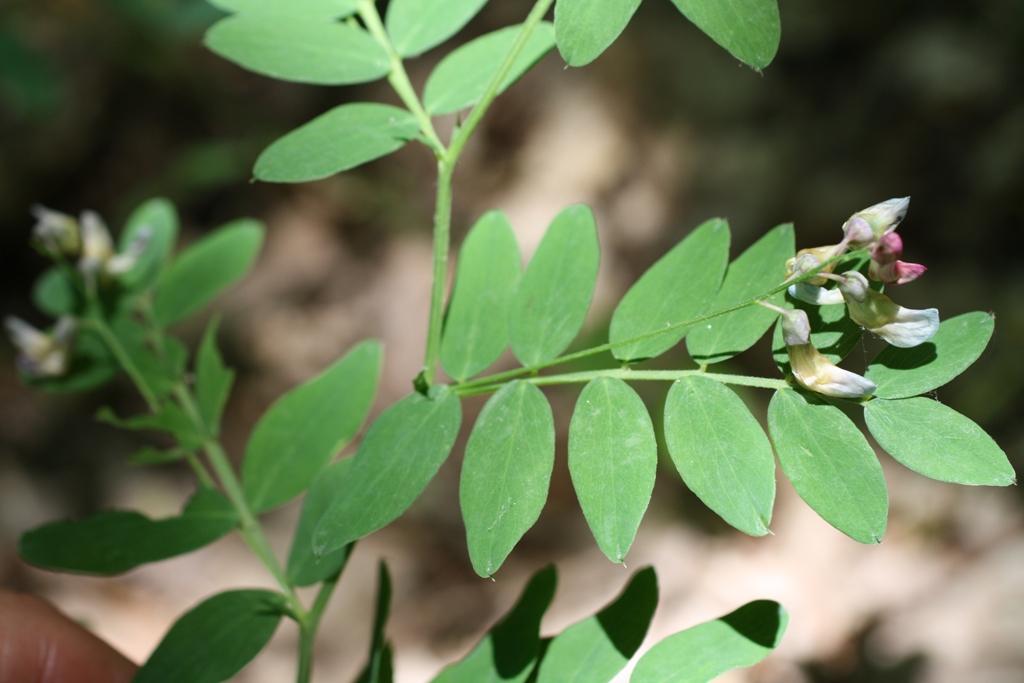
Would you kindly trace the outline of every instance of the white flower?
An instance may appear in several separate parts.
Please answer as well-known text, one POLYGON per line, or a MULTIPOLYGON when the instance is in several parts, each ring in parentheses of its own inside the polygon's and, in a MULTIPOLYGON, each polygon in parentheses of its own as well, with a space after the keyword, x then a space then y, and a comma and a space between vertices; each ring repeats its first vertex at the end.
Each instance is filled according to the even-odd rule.
POLYGON ((784 311, 782 317, 782 331, 794 379, 802 386, 811 391, 825 395, 842 398, 854 399, 868 397, 877 390, 877 385, 864 377, 838 367, 814 347, 810 339, 810 327, 806 312, 797 309, 790 311, 784 311))
POLYGON ((58 320, 51 333, 42 332, 19 318, 11 316, 4 319, 4 323, 12 343, 20 351, 16 363, 25 375, 38 378, 59 376, 64 374, 68 369, 75 330, 75 320, 69 317, 63 317, 58 320))
POLYGON ((90 288, 94 290, 97 280, 101 277, 112 277, 129 271, 136 263, 148 245, 151 238, 152 231, 146 227, 141 230, 123 252, 116 254, 110 233, 101 217, 93 211, 86 211, 81 214, 82 253, 78 266, 90 288))
POLYGON ((939 325, 939 315, 937 309, 914 310, 905 308, 894 303, 886 296, 870 288, 867 279, 859 272, 851 271, 843 274, 838 286, 847 304, 851 320, 895 346, 905 348, 913 347, 925 342, 935 334, 939 325))
POLYGON ((847 241, 855 246, 861 246, 872 239, 864 229, 865 225, 869 228, 875 240, 880 239, 883 235, 893 232, 906 215, 909 205, 910 197, 904 197, 887 200, 855 213, 843 226, 847 241))
POLYGON ((32 230, 32 235, 52 254, 60 253, 71 256, 77 256, 81 249, 81 240, 78 223, 73 217, 47 208, 41 205, 34 205, 31 210, 37 221, 32 230))

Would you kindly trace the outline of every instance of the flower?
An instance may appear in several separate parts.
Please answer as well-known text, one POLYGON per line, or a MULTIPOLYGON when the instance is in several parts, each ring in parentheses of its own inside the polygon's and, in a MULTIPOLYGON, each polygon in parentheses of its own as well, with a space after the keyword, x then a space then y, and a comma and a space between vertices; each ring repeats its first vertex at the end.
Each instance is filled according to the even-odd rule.
POLYGON ((778 309, 782 316, 782 327, 783 337, 794 379, 802 386, 811 391, 825 395, 841 398, 861 398, 869 396, 877 390, 877 385, 864 377, 838 367, 816 349, 810 339, 810 326, 806 312, 798 309, 789 311, 778 309))
POLYGON ((938 329, 939 322, 938 310, 934 308, 922 310, 907 309, 894 303, 886 296, 870 288, 867 279, 860 272, 850 271, 843 274, 839 281, 839 290, 846 301, 851 319, 855 322, 894 346, 905 348, 914 347, 930 339, 938 329))
POLYGON ((76 325, 73 318, 63 317, 58 320, 51 333, 42 332, 20 318, 9 316, 3 321, 13 344, 19 351, 17 365, 25 375, 36 378, 61 376, 66 372, 69 366, 71 349, 74 339, 76 325))
POLYGON ((152 233, 151 229, 145 228, 141 229, 129 245, 120 253, 115 253, 113 242, 109 230, 99 215, 91 211, 84 211, 81 216, 82 253, 78 266, 91 290, 95 288, 96 281, 102 277, 112 277, 129 271, 136 263, 148 245, 152 233))
POLYGON ((904 262, 898 259, 902 252, 902 240, 898 234, 893 232, 885 235, 879 239, 872 252, 872 259, 868 275, 873 279, 889 284, 904 284, 917 278, 928 269, 923 265, 904 262))
POLYGON ((40 242, 51 255, 63 254, 70 256, 77 256, 81 249, 81 240, 78 222, 73 217, 47 208, 41 205, 33 205, 32 214, 38 219, 32 230, 33 237, 40 242))
POLYGON ((905 216, 909 205, 910 197, 904 197, 887 200, 855 213, 843 226, 846 242, 856 248, 867 246, 870 242, 881 239, 885 235, 893 232, 905 216), (870 236, 867 231, 870 230, 870 236))
MULTIPOLYGON (((817 277, 807 281, 791 284, 788 290, 791 297, 816 305, 826 305, 843 303, 844 299, 839 291, 835 289, 827 290, 815 283, 822 284, 828 280, 824 277, 817 277)), ((787 261, 788 279, 800 276, 820 266, 820 262, 813 252, 832 248, 824 247, 816 250, 802 250, 801 254, 795 258, 787 261)))

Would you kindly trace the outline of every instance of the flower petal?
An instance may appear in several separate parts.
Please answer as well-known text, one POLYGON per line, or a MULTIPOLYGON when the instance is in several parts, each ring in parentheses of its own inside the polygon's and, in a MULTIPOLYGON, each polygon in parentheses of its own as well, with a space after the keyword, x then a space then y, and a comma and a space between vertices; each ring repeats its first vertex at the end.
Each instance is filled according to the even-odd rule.
POLYGON ((816 305, 825 305, 840 304, 845 302, 841 291, 837 289, 829 289, 827 290, 822 287, 804 282, 791 285, 788 289, 790 296, 801 301, 816 305))
POLYGON ((939 326, 939 311, 935 308, 917 310, 898 307, 898 311, 893 321, 879 327, 867 329, 892 345, 901 348, 910 348, 928 341, 936 332, 939 326))
POLYGON ((794 346, 786 346, 794 379, 802 386, 811 391, 825 395, 842 398, 862 398, 872 395, 877 389, 877 385, 864 377, 836 366, 817 350, 813 345, 808 343, 794 346))

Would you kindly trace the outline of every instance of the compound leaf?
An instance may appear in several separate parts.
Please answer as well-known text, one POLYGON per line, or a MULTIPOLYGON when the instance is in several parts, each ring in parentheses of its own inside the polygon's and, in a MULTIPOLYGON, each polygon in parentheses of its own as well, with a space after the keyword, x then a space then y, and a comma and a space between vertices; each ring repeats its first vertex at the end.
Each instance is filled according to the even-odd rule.
POLYGON ((657 464, 657 446, 652 421, 642 400, 633 389, 619 379, 599 377, 588 383, 579 396, 570 426, 568 466, 582 510, 601 550, 614 562, 622 562, 632 543, 653 491, 657 464))
POLYGON ((491 576, 500 566, 522 536, 537 521, 546 499, 554 461, 554 424, 551 409, 543 393, 531 383, 518 380, 509 383, 491 397, 480 414, 467 443, 460 481, 460 500, 471 561, 476 572, 483 577, 491 576))

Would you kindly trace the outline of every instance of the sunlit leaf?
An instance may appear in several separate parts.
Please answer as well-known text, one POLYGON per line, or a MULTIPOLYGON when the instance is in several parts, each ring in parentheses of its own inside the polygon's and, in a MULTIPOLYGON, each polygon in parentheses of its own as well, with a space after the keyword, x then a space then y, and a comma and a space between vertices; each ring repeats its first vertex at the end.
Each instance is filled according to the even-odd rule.
MULTIPOLYGON (((454 112, 474 105, 484 93, 489 82, 493 78, 505 56, 510 51, 521 26, 510 26, 479 37, 458 48, 441 60, 429 77, 424 89, 423 104, 430 113, 438 115, 454 112)), ((554 29, 550 23, 540 22, 513 64, 498 90, 499 95, 513 84, 555 46, 554 29)))
POLYGON ((178 619, 134 678, 132 683, 219 683, 232 677, 254 658, 269 641, 287 608, 285 598, 278 593, 264 590, 236 590, 218 594, 206 600, 178 619))
MULTIPOLYGON (((716 311, 741 303, 770 290, 782 282, 786 273, 785 261, 794 255, 794 238, 792 224, 783 224, 770 231, 733 261, 729 266, 721 287, 709 310, 716 311)), ((751 347, 771 325, 778 314, 759 305, 754 305, 709 320, 694 327, 686 337, 687 348, 692 358, 699 363, 708 365, 725 360, 751 347)), ((783 291, 766 300, 780 306, 785 296, 783 291)))
POLYGON ((758 70, 767 66, 775 56, 780 42, 781 30, 777 0, 672 0, 682 13, 717 43, 743 62, 758 70))
POLYGON ((81 521, 61 521, 48 524, 26 533, 21 537, 19 549, 21 555, 27 562, 46 569, 87 574, 107 575, 123 573, 143 564, 159 561, 196 550, 220 538, 238 525, 237 516, 230 502, 216 491, 203 488, 198 490, 178 517, 153 520, 137 512, 119 510, 105 511, 81 521))
POLYGON ((583 512, 601 550, 614 562, 622 562, 632 543, 651 496, 654 484, 657 464, 657 446, 652 422, 643 401, 624 381, 600 376, 588 383, 578 398, 569 429, 569 470, 583 512))
POLYGON ((473 18, 488 0, 392 0, 388 5, 385 23, 390 39, 399 55, 406 57, 418 55, 440 44, 455 34, 473 18))
POLYGON ((268 182, 300 183, 327 177, 358 166, 398 150, 417 134, 419 126, 412 114, 401 108, 377 103, 352 103, 336 107, 280 138, 265 149, 256 162, 254 172, 255 178, 268 182))
MULTIPOLYGON (((609 331, 610 342, 614 344, 642 335, 651 334, 700 315, 706 311, 718 293, 728 260, 730 234, 727 222, 721 219, 712 219, 702 224, 658 261, 631 287, 614 312, 609 331)), ((689 328, 682 328, 616 347, 612 351, 616 359, 634 361, 659 355, 672 347, 685 336, 689 328)))
POLYGON ((479 415, 466 447, 460 482, 460 500, 470 556, 475 571, 482 576, 491 576, 500 566, 522 536, 537 520, 546 500, 554 461, 554 424, 551 409, 543 393, 535 386, 524 381, 515 381, 506 385, 489 400, 479 415))
POLYGON ((366 417, 374 399, 382 361, 382 348, 379 342, 367 341, 356 346, 319 375, 288 392, 274 403, 256 425, 247 445, 242 468, 242 482, 246 497, 254 511, 261 512, 286 502, 304 490, 313 478, 356 433, 366 417))
POLYGON ((582 66, 596 59, 621 33, 640 4, 640 0, 556 0, 554 16, 555 36, 561 55, 570 66, 582 66))
POLYGON ((751 666, 763 660, 780 642, 788 624, 788 613, 775 601, 759 600, 747 604, 733 612, 715 620, 703 623, 668 637, 658 643, 640 659, 630 679, 630 683, 707 683, 725 672, 738 668, 751 666))
POLYGON ((658 595, 657 579, 653 568, 649 567, 636 573, 617 599, 595 615, 569 627, 555 637, 544 654, 536 683, 607 683, 622 669, 639 648, 645 636, 657 605, 658 595))
POLYGON ((521 279, 513 301, 509 328, 511 344, 515 356, 526 366, 552 360, 569 345, 582 326, 588 310, 596 283, 600 254, 594 217, 590 209, 582 204, 564 210, 553 220, 521 279))
POLYGON ((429 397, 414 393, 394 404, 373 423, 363 439, 351 467, 343 478, 334 502, 319 522, 314 533, 314 550, 319 554, 328 553, 383 527, 401 515, 420 495, 451 451, 461 423, 461 404, 455 393, 444 387, 438 387, 429 397))
POLYGON ((802 499, 826 521, 855 540, 867 544, 879 543, 885 530, 888 505, 887 492, 881 466, 863 434, 841 410, 789 389, 776 392, 770 404, 768 414, 769 433, 782 469, 802 499))
POLYGON ((945 384, 957 376, 978 359, 986 347, 993 333, 995 318, 990 312, 971 312, 943 321, 935 335, 928 341, 913 348, 900 348, 889 346, 881 351, 871 362, 864 376, 878 384, 877 396, 884 398, 901 398, 913 396, 931 391, 945 384))
POLYGON ((168 326, 199 310, 224 289, 243 277, 253 265, 263 241, 264 233, 263 225, 257 221, 242 219, 227 224, 183 250, 157 280, 154 304, 154 314, 158 323, 163 326, 168 326))
POLYGON ((362 28, 313 16, 297 16, 257 13, 244 13, 230 16, 217 22, 205 34, 205 43, 210 50, 248 70, 281 80, 324 85, 342 85, 374 81, 387 75, 390 69, 390 60, 384 48, 362 28))
POLYGON ((532 577, 515 606, 483 639, 464 659, 448 667, 433 679, 431 683, 524 683, 530 675, 537 659, 540 645, 540 626, 541 620, 553 597, 557 581, 557 573, 552 565, 532 577))
POLYGON ((1015 483, 1015 473, 1004 452, 983 429, 967 417, 936 401, 922 397, 900 400, 872 400, 865 405, 865 419, 870 432, 884 449, 905 466, 926 476, 943 481, 969 485, 1008 486, 1015 483))
POLYGON ((491 211, 480 218, 468 234, 459 252, 458 270, 445 322, 440 356, 444 369, 452 378, 461 381, 476 375, 497 360, 508 346, 508 318, 513 297, 521 275, 521 258, 514 234, 504 214, 499 211, 491 211))
POLYGON ((775 462, 770 443, 763 429, 738 396, 725 385, 705 377, 686 377, 673 384, 666 399, 664 428, 666 444, 673 461, 687 486, 710 508, 730 524, 744 532, 756 536, 768 533, 775 493, 775 462))

